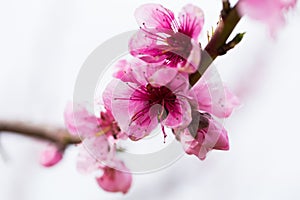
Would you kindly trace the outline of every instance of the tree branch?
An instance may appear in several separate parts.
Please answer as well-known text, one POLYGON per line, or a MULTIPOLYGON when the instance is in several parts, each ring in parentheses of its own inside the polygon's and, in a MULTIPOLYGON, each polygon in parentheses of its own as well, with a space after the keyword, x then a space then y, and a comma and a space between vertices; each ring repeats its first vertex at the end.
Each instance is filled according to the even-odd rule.
POLYGON ((234 29, 238 23, 240 21, 241 17, 239 14, 237 9, 238 3, 232 8, 230 7, 228 8, 230 5, 228 1, 223 1, 223 8, 221 12, 221 15, 222 19, 218 25, 211 39, 205 48, 205 51, 203 51, 200 64, 197 71, 189 76, 189 81, 191 86, 195 85, 197 82, 208 68, 213 61, 220 55, 218 50, 222 49, 234 29))
POLYGON ((69 145, 81 143, 81 141, 79 137, 72 136, 66 129, 60 128, 56 128, 40 125, 36 125, 19 121, 0 120, 0 133, 3 132, 8 132, 17 134, 34 138, 48 141, 54 143, 59 148, 63 149, 65 148, 69 145))

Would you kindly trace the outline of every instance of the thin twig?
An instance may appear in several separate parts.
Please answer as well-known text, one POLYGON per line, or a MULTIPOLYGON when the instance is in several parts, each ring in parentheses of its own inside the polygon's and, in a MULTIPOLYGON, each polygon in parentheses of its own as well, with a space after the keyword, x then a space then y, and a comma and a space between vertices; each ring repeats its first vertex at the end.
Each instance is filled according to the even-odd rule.
POLYGON ((12 133, 30 137, 47 141, 51 142, 58 146, 58 147, 63 149, 67 147, 69 145, 81 143, 81 142, 80 138, 74 136, 69 133, 66 129, 62 128, 57 128, 41 125, 37 125, 19 121, 0 120, 0 132, 7 133, 12 133))

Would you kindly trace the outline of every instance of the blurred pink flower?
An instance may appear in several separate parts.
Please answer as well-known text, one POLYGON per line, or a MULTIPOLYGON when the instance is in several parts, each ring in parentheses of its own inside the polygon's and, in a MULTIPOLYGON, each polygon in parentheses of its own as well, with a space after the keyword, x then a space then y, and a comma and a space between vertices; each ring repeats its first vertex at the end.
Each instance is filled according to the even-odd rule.
POLYGON ((111 192, 120 192, 127 193, 131 185, 132 180, 132 176, 129 172, 129 170, 122 161, 115 158, 115 150, 114 146, 109 146, 109 148, 106 148, 107 154, 108 155, 105 161, 97 159, 92 152, 88 151, 82 145, 80 151, 78 158, 77 165, 77 169, 82 173, 90 173, 95 171, 102 170, 103 172, 102 177, 96 177, 97 182, 100 187, 105 190, 111 192))
POLYGON ((100 112, 100 117, 98 117, 88 111, 84 106, 80 105, 76 105, 74 111, 71 103, 66 106, 64 117, 65 115, 65 123, 68 130, 71 134, 78 134, 84 138, 98 137, 105 134, 106 137, 112 137, 115 139, 126 139, 125 134, 121 132, 119 127, 109 109, 100 112))
POLYGON ((204 20, 204 16, 203 11, 199 8, 190 4, 185 6, 179 14, 179 22, 176 21, 173 12, 158 4, 145 4, 138 8, 135 13, 136 20, 140 27, 140 30, 132 38, 129 43, 130 53, 134 56, 139 58, 149 63, 155 63, 163 61, 165 65, 173 68, 177 68, 181 71, 192 73, 196 71, 200 62, 201 56, 201 49, 197 40, 203 26, 204 20))
POLYGON ((174 130, 174 132, 177 137, 181 142, 186 153, 189 154, 193 154, 203 161, 206 157, 206 154, 210 151, 214 149, 219 150, 229 150, 229 144, 228 139, 227 132, 221 124, 216 121, 207 113, 193 112, 193 120, 189 126, 189 127, 183 130, 174 130))
MULTIPOLYGON (((130 139, 135 140, 141 139, 147 135, 160 123, 165 137, 164 126, 171 128, 178 127, 186 127, 191 121, 191 109, 187 93, 188 93, 189 84, 187 79, 175 69, 161 66, 149 66, 141 63, 138 65, 131 65, 130 74, 127 73, 126 76, 131 76, 126 78, 129 82, 110 83, 103 94, 104 98, 105 106, 112 109, 112 111, 122 130, 127 133, 130 139)), ((125 80, 121 77, 118 77, 122 80, 125 80)))
POLYGON ((111 192, 121 192, 125 194, 127 193, 131 186, 132 180, 132 176, 128 171, 127 167, 125 166, 123 162, 119 161, 118 163, 117 161, 118 167, 117 169, 105 166, 104 168, 103 166, 103 174, 101 177, 97 177, 96 179, 99 186, 106 191, 111 192))
POLYGON ((238 7, 241 14, 245 14, 254 19, 257 20, 261 21, 267 24, 272 35, 275 36, 276 32, 285 24, 285 15, 284 17, 285 12, 291 8, 295 7, 297 0, 241 0, 238 7))
POLYGON ((83 137, 83 146, 80 150, 77 162, 77 169, 83 173, 89 173, 98 170, 103 170, 103 176, 96 179, 100 187, 109 192, 120 192, 127 193, 131 185, 132 177, 128 170, 122 161, 116 159, 115 155, 116 153, 116 140, 121 139, 126 139, 127 137, 120 129, 111 112, 108 108, 104 111, 100 112, 100 117, 97 117, 87 111, 85 107, 81 106, 77 106, 77 109, 73 110, 72 106, 68 105, 65 112, 65 121, 68 129, 72 134, 77 133, 83 137), (122 172, 124 170, 127 172, 122 172))
POLYGON ((117 140, 118 139, 127 139, 127 137, 125 133, 121 131, 121 130, 118 124, 114 118, 110 110, 107 109, 104 113, 103 111, 100 112, 99 125, 101 129, 101 132, 96 133, 99 135, 102 134, 102 133, 106 135, 106 137, 112 137, 117 140))
POLYGON ((69 132, 74 135, 78 135, 82 137, 90 137, 95 136, 95 134, 102 130, 101 129, 99 125, 99 119, 93 114, 89 113, 89 112, 84 106, 80 105, 73 105, 72 103, 68 103, 65 109, 64 115, 65 123, 65 124, 69 132))
MULTIPOLYGON (((76 167, 79 172, 83 174, 88 174, 98 170, 99 168, 99 160, 103 160, 101 159, 99 159, 97 160, 94 155, 93 152, 87 150, 89 150, 86 145, 79 144, 79 152, 77 158, 76 167)), ((100 146, 98 147, 102 148, 105 154, 105 158, 103 159, 107 159, 107 154, 108 156, 109 150, 108 143, 104 143, 104 147, 102 146, 100 146)), ((101 137, 104 138, 106 137, 101 137)))
POLYGON ((53 166, 59 162, 62 158, 63 156, 63 152, 60 150, 54 145, 48 145, 45 150, 44 149, 40 155, 39 161, 41 165, 43 165, 45 167, 49 167, 53 166))
POLYGON ((83 173, 90 173, 94 171, 100 170, 104 171, 101 177, 96 177, 97 182, 100 187, 105 190, 111 192, 123 192, 125 195, 129 189, 131 185, 132 180, 132 176, 129 172, 129 170, 122 161, 118 160, 114 157, 112 157, 105 162, 106 163, 101 162, 94 157, 93 158, 92 154, 82 147, 78 158, 77 167, 78 170, 83 173), (107 163, 107 166, 103 165, 107 163))

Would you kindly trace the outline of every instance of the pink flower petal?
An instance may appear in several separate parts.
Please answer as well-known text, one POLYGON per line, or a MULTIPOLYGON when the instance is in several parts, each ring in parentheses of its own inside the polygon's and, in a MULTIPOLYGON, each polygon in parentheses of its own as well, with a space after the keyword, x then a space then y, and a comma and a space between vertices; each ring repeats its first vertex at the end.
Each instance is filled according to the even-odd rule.
POLYGON ((187 127, 192 120, 191 113, 191 108, 189 103, 186 99, 182 98, 176 98, 178 99, 178 103, 176 107, 168 108, 169 112, 166 119, 162 122, 162 124, 170 128, 183 128, 187 127))
MULTIPOLYGON (((135 101, 133 100, 129 102, 128 108, 130 116, 131 121, 128 125, 128 129, 125 131, 131 139, 135 141, 141 139, 146 136, 150 134, 152 130, 156 129, 155 128, 158 124, 157 116, 161 107, 160 105, 155 105, 150 107, 147 105, 148 101, 135 101)), ((138 90, 131 95, 137 98, 140 94, 138 90)))
POLYGON ((225 111, 224 112, 224 117, 229 117, 235 108, 241 105, 239 98, 227 87, 225 86, 224 90, 225 92, 225 104, 223 104, 223 107, 225 111))
POLYGON ((81 145, 80 147, 78 156, 76 165, 77 169, 80 173, 87 174, 95 171, 99 169, 100 163, 100 162, 95 159, 88 150, 86 146, 85 148, 86 145, 81 145))
POLYGON ((213 149, 219 150, 223 150, 225 151, 229 150, 229 141, 227 133, 225 130, 225 128, 221 133, 218 140, 216 144, 215 144, 213 149))
POLYGON ((63 156, 63 152, 59 150, 58 149, 57 147, 53 145, 50 145, 41 153, 39 163, 45 167, 49 167, 53 166, 59 162, 62 158, 63 156))
POLYGON ((108 90, 112 91, 110 96, 111 102, 111 111, 114 117, 118 123, 121 129, 121 130, 125 131, 127 129, 128 125, 130 122, 129 113, 129 109, 128 111, 130 97, 131 97, 133 93, 135 88, 138 87, 137 84, 131 83, 127 83, 117 80, 113 80, 114 84, 108 84, 114 86, 108 90))
POLYGON ((172 24, 175 19, 174 16, 173 12, 163 7, 162 5, 158 4, 145 4, 136 9, 135 14, 134 14, 136 19, 139 26, 145 29, 155 29, 159 30, 163 29, 172 29, 172 24))
POLYGON ((185 34, 196 40, 197 40, 200 33, 203 27, 204 21, 204 14, 202 10, 200 8, 190 4, 189 4, 185 6, 179 14, 180 30, 180 32, 185 34))
POLYGON ((106 136, 104 135, 100 136, 91 138, 86 138, 83 142, 83 144, 87 150, 91 155, 95 159, 100 162, 103 161, 107 160, 109 152, 110 152, 110 146, 106 136))
POLYGON ((152 66, 150 64, 140 61, 141 62, 136 62, 136 60, 132 60, 132 73, 135 80, 134 84, 135 83, 141 85, 143 85, 147 83, 149 78, 153 72, 151 69, 152 69, 152 66))
POLYGON ((125 194, 127 193, 131 186, 132 181, 132 177, 130 173, 128 173, 128 169, 121 160, 118 169, 116 169, 108 167, 104 167, 103 170, 103 175, 100 177, 96 178, 96 180, 99 186, 106 191, 111 192, 121 192, 125 194))
POLYGON ((131 63, 124 59, 119 61, 118 61, 115 66, 116 70, 117 71, 113 74, 113 78, 114 77, 121 80, 125 82, 134 82, 134 78, 132 74, 132 72, 131 63))
POLYGON ((114 91, 116 87, 117 87, 120 82, 119 80, 111 80, 113 81, 109 82, 104 91, 102 95, 103 100, 105 108, 112 111, 112 103, 114 91))
POLYGON ((172 68, 169 68, 161 67, 153 74, 152 75, 148 80, 151 85, 156 86, 163 86, 168 84, 168 83, 172 81, 177 74, 177 70, 172 68))
POLYGON ((86 108, 81 105, 74 105, 70 102, 66 107, 64 114, 65 122, 65 124, 69 132, 74 135, 78 135, 82 137, 91 137, 95 135, 95 133, 99 132, 100 131, 98 119, 95 115, 91 114, 86 108))
POLYGON ((234 108, 241 104, 240 103, 238 99, 228 88, 229 87, 224 87, 223 84, 218 81, 214 80, 214 78, 212 77, 208 77, 205 73, 203 77, 192 87, 190 91, 190 95, 194 97, 194 99, 196 99, 198 103, 198 109, 203 110, 201 111, 206 111, 216 116, 221 118, 228 117, 230 116, 234 108))
MULTIPOLYGON (((158 43, 159 38, 158 34, 156 30, 150 30, 152 31, 148 33, 141 29, 130 39, 129 44, 130 53, 134 56, 138 58, 143 60, 148 63, 155 63, 163 61, 168 56, 163 52, 168 48, 167 44, 161 43, 163 44, 158 43)), ((165 38, 167 37, 166 35, 165 38)))
POLYGON ((146 114, 144 118, 142 119, 143 121, 144 122, 140 124, 138 121, 131 122, 129 126, 126 133, 127 133, 129 138, 134 141, 137 141, 143 138, 151 133, 157 126, 158 125, 157 114, 156 115, 152 114, 146 114))
POLYGON ((143 61, 139 59, 134 58, 129 61, 125 60, 121 60, 117 63, 115 67, 117 70, 114 74, 113 76, 118 79, 122 80, 124 82, 129 82, 141 84, 144 84, 148 82, 148 78, 153 74, 157 72, 157 70, 161 68, 162 67, 158 67, 158 64, 150 64, 143 61))
POLYGON ((203 80, 203 76, 191 89, 190 91, 190 95, 194 97, 194 99, 196 99, 198 104, 198 108, 203 111, 206 111, 211 113, 212 102, 212 98, 210 94, 208 84, 203 80))
POLYGON ((188 94, 188 90, 190 86, 188 79, 188 74, 182 73, 177 73, 176 75, 171 82, 170 82, 165 86, 168 87, 173 93, 180 94, 182 96, 187 96, 188 94))

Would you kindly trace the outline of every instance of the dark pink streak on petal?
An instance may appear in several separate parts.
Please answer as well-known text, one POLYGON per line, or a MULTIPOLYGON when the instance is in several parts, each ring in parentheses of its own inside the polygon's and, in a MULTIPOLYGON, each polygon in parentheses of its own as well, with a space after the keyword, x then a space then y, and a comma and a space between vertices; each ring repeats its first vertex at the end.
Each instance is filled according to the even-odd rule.
POLYGON ((179 15, 180 29, 179 31, 184 34, 185 34, 194 39, 197 40, 200 33, 203 27, 204 21, 204 15, 203 11, 199 8, 190 4, 183 7, 183 8, 179 15))

